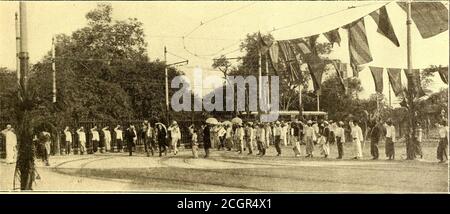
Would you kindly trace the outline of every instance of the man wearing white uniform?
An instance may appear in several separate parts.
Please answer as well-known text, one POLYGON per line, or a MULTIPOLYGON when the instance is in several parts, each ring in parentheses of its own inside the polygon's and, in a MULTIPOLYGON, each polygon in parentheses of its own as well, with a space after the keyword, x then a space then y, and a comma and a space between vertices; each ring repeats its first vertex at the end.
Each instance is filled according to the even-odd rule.
POLYGON ((80 145, 80 151, 81 155, 85 155, 83 154, 87 153, 86 150, 86 135, 84 131, 84 127, 82 127, 76 131, 77 133, 80 145))
POLYGON ((116 141, 114 146, 113 149, 116 150, 116 148, 118 152, 123 152, 123 132, 120 125, 117 125, 117 126, 114 130, 116 137, 115 136, 116 141))
POLYGON ((111 132, 109 130, 109 126, 107 126, 102 129, 104 136, 104 140, 106 152, 109 152, 111 149, 111 132))
POLYGON ((385 123, 387 124, 386 129, 386 138, 385 147, 386 157, 390 160, 395 159, 395 149, 394 145, 396 141, 396 133, 395 128, 391 121, 389 120, 385 123))
POLYGON ((97 130, 97 126, 95 126, 89 131, 91 131, 92 137, 92 151, 93 153, 97 153, 99 149, 99 144, 100 138, 99 134, 97 130))
POLYGON ((362 154, 361 141, 364 141, 361 128, 359 126, 356 121, 349 121, 349 122, 351 129, 351 135, 354 145, 355 151, 355 155, 354 159, 360 159, 364 156, 362 154))
POLYGON ((71 134, 70 129, 68 126, 64 129, 65 141, 65 146, 63 146, 62 150, 62 154, 69 154, 71 153, 72 143, 73 141, 72 136, 72 132, 71 134))
POLYGON ((173 121, 171 126, 168 129, 169 132, 170 130, 171 141, 171 145, 174 151, 174 155, 177 155, 178 151, 177 146, 178 141, 181 139, 181 132, 178 125, 176 121, 173 121))
POLYGON ((2 133, 5 137, 6 149, 6 163, 11 164, 15 163, 17 158, 17 148, 16 150, 17 142, 17 138, 15 134, 11 125, 7 125, 7 127, 6 129, 2 131, 2 133))

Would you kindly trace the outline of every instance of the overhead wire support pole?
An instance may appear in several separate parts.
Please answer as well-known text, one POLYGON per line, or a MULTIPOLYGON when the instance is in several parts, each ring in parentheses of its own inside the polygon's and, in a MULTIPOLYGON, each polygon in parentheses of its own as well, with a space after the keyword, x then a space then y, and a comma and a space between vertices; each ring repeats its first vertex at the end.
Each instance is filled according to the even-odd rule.
POLYGON ((165 45, 164 47, 164 60, 165 64, 164 68, 165 72, 165 92, 166 110, 166 119, 168 125, 170 121, 169 112, 169 96, 168 79, 168 73, 167 56, 167 49, 165 45))
POLYGON ((177 62, 169 64, 167 62, 167 53, 171 54, 177 57, 181 58, 183 58, 172 53, 168 52, 166 46, 164 46, 164 60, 165 66, 164 64, 165 76, 165 93, 166 111, 166 120, 168 125, 170 121, 170 117, 169 94, 169 89, 168 72, 168 68, 171 66, 179 65, 184 64, 188 64, 189 60, 185 59, 184 61, 177 62))
POLYGON ((56 53, 55 48, 55 39, 53 36, 52 41, 52 68, 53 84, 53 88, 52 93, 53 91, 53 103, 56 103, 56 96, 57 91, 56 86, 56 64, 55 57, 56 53))

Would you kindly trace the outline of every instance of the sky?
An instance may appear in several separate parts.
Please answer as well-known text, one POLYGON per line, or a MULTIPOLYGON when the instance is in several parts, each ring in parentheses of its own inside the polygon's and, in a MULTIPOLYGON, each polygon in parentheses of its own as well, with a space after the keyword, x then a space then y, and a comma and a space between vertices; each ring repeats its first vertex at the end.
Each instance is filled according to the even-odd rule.
MULTIPOLYGON (((113 7, 113 19, 122 20, 132 17, 143 22, 148 46, 148 54, 151 59, 163 59, 163 51, 164 47, 181 58, 169 54, 167 59, 169 63, 188 59, 190 64, 178 68, 185 72, 188 77, 192 78, 193 70, 200 69, 204 72, 203 77, 221 74, 211 67, 212 59, 226 53, 228 57, 242 56, 243 52, 237 51, 240 41, 246 34, 260 31, 264 34, 270 31, 276 40, 291 39, 319 34, 342 26, 364 16, 369 46, 373 59, 360 74, 360 77, 364 90, 359 96, 365 99, 375 92, 374 82, 367 66, 406 68, 406 14, 395 2, 379 1, 314 1, 294 2, 290 1, 266 2, 239 1, 225 2, 221 1, 207 2, 200 1, 182 2, 116 2, 110 2, 113 7), (376 24, 368 14, 386 4, 387 10, 401 46, 397 48, 393 43, 378 33, 376 24), (352 9, 346 9, 351 6, 356 6, 352 9)), ((29 38, 29 51, 31 64, 39 61, 50 49, 52 36, 61 33, 68 34, 86 25, 85 14, 96 6, 97 2, 65 2, 28 2, 29 38)), ((449 53, 448 31, 424 40, 413 23, 412 32, 413 68, 425 68, 431 65, 448 65, 449 53)), ((14 13, 18 11, 18 2, 2 2, 0 7, 0 66, 15 69, 15 40, 14 13)), ((342 41, 341 46, 335 45, 329 57, 339 59, 345 62, 349 61, 346 31, 340 29, 342 41)), ((432 89, 435 91, 446 86, 436 75, 433 79, 432 89)), ((388 95, 388 75, 384 72, 384 95, 388 95)), ((218 81, 213 81, 212 85, 204 85, 205 91, 217 86, 218 81)), ((327 42, 323 35, 319 37, 319 42, 327 42)), ((403 84, 407 80, 403 75, 403 84)), ((393 97, 394 103, 398 102, 393 97)))

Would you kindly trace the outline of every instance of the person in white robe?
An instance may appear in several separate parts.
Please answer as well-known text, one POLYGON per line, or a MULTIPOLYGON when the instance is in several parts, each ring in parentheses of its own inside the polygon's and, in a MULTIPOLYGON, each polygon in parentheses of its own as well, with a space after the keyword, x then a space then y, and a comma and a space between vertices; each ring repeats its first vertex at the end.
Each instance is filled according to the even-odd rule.
POLYGON ((6 147, 6 163, 11 164, 15 163, 17 159, 17 137, 15 133, 14 134, 14 130, 11 125, 7 125, 7 128, 1 132, 4 135, 6 147))
POLYGON ((104 134, 104 139, 106 152, 109 152, 111 149, 111 132, 109 130, 109 126, 107 126, 102 129, 102 130, 104 134))
POLYGON ((355 156, 354 159, 360 159, 363 157, 361 143, 364 140, 361 128, 359 126, 356 121, 349 121, 349 122, 351 129, 351 135, 354 145, 355 156))

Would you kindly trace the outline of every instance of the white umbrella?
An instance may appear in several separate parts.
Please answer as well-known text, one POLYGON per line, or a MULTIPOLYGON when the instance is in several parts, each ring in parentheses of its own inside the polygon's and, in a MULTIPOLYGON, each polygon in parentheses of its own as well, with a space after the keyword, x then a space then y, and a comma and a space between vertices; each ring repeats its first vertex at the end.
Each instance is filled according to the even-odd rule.
POLYGON ((214 125, 219 123, 217 119, 215 118, 209 118, 205 121, 207 122, 205 123, 212 124, 214 125))
POLYGON ((241 118, 237 117, 234 118, 230 121, 235 124, 242 124, 242 122, 243 122, 241 118))
POLYGON ((223 121, 222 123, 223 125, 227 125, 231 126, 232 124, 232 122, 228 121, 223 121))

